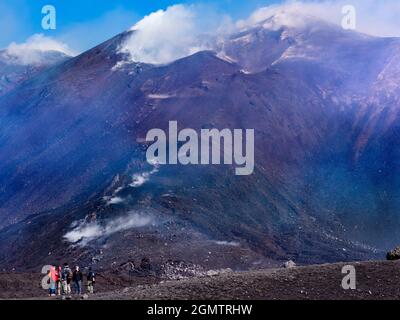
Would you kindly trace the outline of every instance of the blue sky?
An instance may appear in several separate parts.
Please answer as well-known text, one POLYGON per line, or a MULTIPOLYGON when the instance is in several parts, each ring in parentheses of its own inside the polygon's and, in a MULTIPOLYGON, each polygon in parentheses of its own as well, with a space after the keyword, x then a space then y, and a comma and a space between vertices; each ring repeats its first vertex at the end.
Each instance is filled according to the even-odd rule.
POLYGON ((72 48, 78 51, 87 49, 130 27, 144 16, 159 9, 164 9, 173 4, 198 4, 205 5, 221 14, 228 14, 235 19, 246 17, 257 8, 280 1, 278 0, 202 0, 198 1, 188 0, 173 1, 168 0, 43 0, 0 0, 0 48, 4 48, 14 41, 18 43, 23 42, 30 36, 36 33, 42 33, 47 36, 54 37, 67 43, 72 48), (46 31, 41 28, 42 15, 41 10, 44 5, 54 5, 57 11, 57 29, 46 31))

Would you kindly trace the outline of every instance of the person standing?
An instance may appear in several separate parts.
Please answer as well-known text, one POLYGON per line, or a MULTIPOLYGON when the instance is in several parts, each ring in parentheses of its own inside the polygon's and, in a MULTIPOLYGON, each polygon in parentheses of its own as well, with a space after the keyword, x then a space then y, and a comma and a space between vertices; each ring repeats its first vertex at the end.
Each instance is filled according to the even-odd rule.
POLYGON ((61 295, 62 283, 61 279, 62 275, 62 270, 61 266, 57 266, 59 267, 56 267, 56 283, 57 295, 59 296, 61 295))
POLYGON ((61 268, 56 265, 53 265, 51 269, 51 276, 53 283, 54 281, 54 286, 53 295, 60 295, 60 280, 61 274, 60 269, 61 268))
POLYGON ((56 292, 56 281, 57 283, 56 274, 56 267, 54 266, 50 266, 50 269, 48 273, 49 279, 48 281, 49 285, 49 296, 55 296, 56 292))
POLYGON ((63 294, 66 295, 70 295, 71 293, 71 288, 72 272, 68 264, 69 263, 65 263, 62 272, 61 280, 62 282, 63 294))
POLYGON ((93 294, 94 292, 95 276, 96 276, 94 272, 93 273, 91 266, 87 275, 87 287, 88 293, 93 294))
POLYGON ((74 290, 75 294, 82 294, 82 287, 83 275, 81 271, 80 270, 79 266, 76 266, 74 271, 73 273, 72 280, 74 284, 74 290))
POLYGON ((96 281, 96 274, 93 272, 92 268, 89 268, 89 271, 87 275, 87 288, 89 293, 94 293, 94 285, 96 281))

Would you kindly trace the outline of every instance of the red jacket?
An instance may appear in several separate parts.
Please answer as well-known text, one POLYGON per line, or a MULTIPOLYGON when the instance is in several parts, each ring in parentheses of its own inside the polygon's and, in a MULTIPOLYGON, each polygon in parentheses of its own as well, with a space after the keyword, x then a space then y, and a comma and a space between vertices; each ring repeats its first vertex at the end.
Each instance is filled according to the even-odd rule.
POLYGON ((57 268, 53 266, 50 269, 50 276, 54 282, 57 282, 61 279, 60 278, 59 268, 57 268))

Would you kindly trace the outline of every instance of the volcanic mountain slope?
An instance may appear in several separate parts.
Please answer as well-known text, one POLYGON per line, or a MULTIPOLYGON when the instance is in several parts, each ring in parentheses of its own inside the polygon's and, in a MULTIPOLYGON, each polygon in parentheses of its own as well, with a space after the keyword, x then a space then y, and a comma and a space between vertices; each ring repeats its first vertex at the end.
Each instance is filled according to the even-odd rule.
POLYGON ((398 159, 398 149, 395 145, 398 140, 398 124, 399 116, 398 95, 396 89, 399 82, 398 73, 400 43, 398 38, 377 38, 351 32, 345 32, 336 26, 310 21, 302 28, 278 28, 276 19, 273 17, 252 28, 231 38, 225 46, 225 52, 231 60, 240 62, 250 72, 262 71, 268 66, 280 74, 290 75, 305 82, 311 87, 316 88, 324 101, 324 105, 334 109, 336 127, 325 137, 326 141, 313 156, 310 172, 306 175, 309 179, 308 186, 312 188, 311 193, 315 195, 309 206, 314 207, 316 202, 349 222, 354 227, 351 231, 366 240, 375 239, 371 242, 390 243, 394 233, 398 238, 397 221, 398 223, 397 206, 399 200, 398 159), (276 44, 272 46, 279 49, 279 55, 273 50, 270 55, 265 50, 265 46, 259 44, 271 45, 271 41, 276 44), (249 57, 243 63, 241 56, 249 57))
POLYGON ((0 50, 0 96, 11 90, 24 81, 32 77, 39 72, 64 61, 71 58, 64 53, 57 51, 33 52, 40 60, 34 63, 28 63, 20 60, 16 55, 11 53, 7 50, 0 50))
POLYGON ((398 222, 399 194, 397 130, 398 108, 394 90, 388 91, 381 83, 390 77, 392 89, 396 74, 388 65, 395 65, 398 39, 379 39, 344 31, 330 25, 316 22, 304 28, 271 28, 266 23, 226 40, 223 52, 204 51, 161 67, 131 62, 118 49, 131 34, 126 32, 91 50, 32 77, 0 98, 0 191, 2 230, 0 237, 0 263, 3 267, 32 268, 62 258, 107 267, 128 260, 136 261, 145 255, 160 265, 171 259, 186 260, 209 268, 218 267, 251 268, 290 258, 303 263, 361 259, 375 256, 388 246, 400 241, 400 235, 395 227, 398 222), (255 128, 255 173, 248 177, 237 177, 230 166, 152 166, 145 163, 145 134, 152 128, 167 129, 169 120, 177 120, 180 128, 255 128), (263 59, 266 45, 272 46, 271 55, 263 59), (390 98, 391 103, 384 107, 380 104, 390 98))

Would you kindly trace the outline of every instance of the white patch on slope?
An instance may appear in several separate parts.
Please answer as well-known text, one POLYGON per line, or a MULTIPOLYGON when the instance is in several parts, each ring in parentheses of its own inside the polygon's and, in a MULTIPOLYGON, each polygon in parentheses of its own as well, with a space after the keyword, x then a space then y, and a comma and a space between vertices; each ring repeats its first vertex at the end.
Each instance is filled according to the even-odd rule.
POLYGON ((108 200, 107 205, 116 204, 122 203, 125 201, 120 197, 112 197, 108 200))
POLYGON ((216 241, 214 242, 218 245, 225 246, 236 246, 234 247, 240 246, 240 243, 232 241, 216 241))
POLYGON ((156 166, 151 170, 152 171, 135 174, 132 177, 132 181, 129 186, 132 187, 137 188, 141 186, 149 180, 151 176, 152 175, 158 172, 158 165, 154 165, 156 166))
POLYGON ((117 71, 122 69, 126 66, 132 63, 128 61, 119 61, 112 67, 111 71, 117 71))
POLYGON ((225 52, 221 51, 217 53, 217 57, 220 59, 232 64, 232 63, 236 63, 237 61, 231 57, 226 54, 225 52))
MULTIPOLYGON (((148 181, 153 174, 157 173, 159 169, 159 164, 155 161, 150 161, 150 164, 154 166, 152 170, 147 172, 137 173, 132 176, 132 181, 129 185, 129 187, 137 188, 141 186, 148 181)), ((124 187, 120 185, 112 194, 112 196, 104 196, 103 199, 108 203, 105 205, 109 206, 115 204, 119 204, 124 202, 124 201, 123 197, 117 196, 118 193, 124 189, 124 187)))
POLYGON ((169 99, 174 97, 173 95, 165 94, 150 94, 149 93, 148 98, 158 100, 162 100, 169 99))

